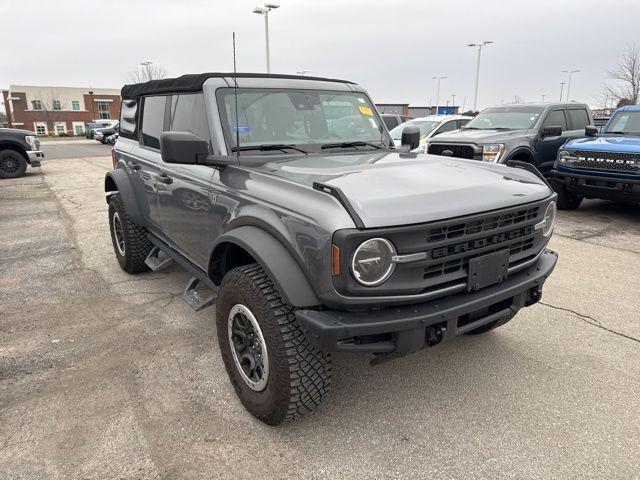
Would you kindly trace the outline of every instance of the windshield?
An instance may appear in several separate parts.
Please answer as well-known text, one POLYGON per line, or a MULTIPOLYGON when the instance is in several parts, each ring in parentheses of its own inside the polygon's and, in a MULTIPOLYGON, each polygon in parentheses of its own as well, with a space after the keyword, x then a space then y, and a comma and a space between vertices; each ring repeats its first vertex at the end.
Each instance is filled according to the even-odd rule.
POLYGON ((420 138, 423 139, 427 137, 437 126, 441 122, 437 121, 417 120, 412 120, 401 124, 396 127, 389 132, 393 140, 401 140, 402 134, 405 127, 410 126, 417 126, 420 130, 420 138))
POLYGON ((640 133, 640 111, 636 110, 632 111, 623 111, 615 114, 609 122, 603 132, 604 133, 640 133))
POLYGON ((497 129, 512 130, 529 129, 534 126, 543 111, 543 107, 519 107, 500 107, 488 108, 483 111, 466 125, 463 129, 497 129))
POLYGON ((388 145, 389 140, 384 127, 368 97, 361 93, 311 90, 239 88, 237 94, 238 120, 236 125, 235 105, 236 101, 233 88, 218 89, 217 96, 224 130, 230 145, 235 150, 237 133, 240 143, 240 150, 249 154, 268 154, 297 153, 293 150, 267 147, 270 145, 282 147, 293 146, 305 152, 318 151, 322 149, 343 148, 369 150, 388 145), (261 150, 257 147, 266 147, 261 150))

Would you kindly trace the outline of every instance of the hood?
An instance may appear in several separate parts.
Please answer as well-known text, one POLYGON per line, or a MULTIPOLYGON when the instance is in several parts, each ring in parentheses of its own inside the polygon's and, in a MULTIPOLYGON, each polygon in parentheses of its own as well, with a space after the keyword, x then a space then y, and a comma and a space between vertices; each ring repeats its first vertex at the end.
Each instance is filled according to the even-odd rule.
POLYGON ((9 134, 26 135, 30 135, 35 136, 36 134, 35 132, 27 130, 22 129, 8 128, 0 128, 0 134, 9 134))
POLYGON ((527 134, 528 130, 497 130, 493 129, 487 130, 461 129, 449 133, 438 135, 429 139, 430 143, 486 143, 497 142, 515 137, 520 137, 527 134))
POLYGON ((621 153, 640 153, 640 137, 636 136, 627 136, 615 135, 608 136, 603 136, 582 138, 567 142, 563 148, 570 149, 593 151, 618 152, 621 153))
POLYGON ((315 181, 340 188, 367 228, 414 224, 450 218, 532 202, 548 197, 552 192, 542 181, 528 171, 493 164, 421 154, 386 152, 315 155, 271 161, 255 169, 259 171, 311 187, 315 181))

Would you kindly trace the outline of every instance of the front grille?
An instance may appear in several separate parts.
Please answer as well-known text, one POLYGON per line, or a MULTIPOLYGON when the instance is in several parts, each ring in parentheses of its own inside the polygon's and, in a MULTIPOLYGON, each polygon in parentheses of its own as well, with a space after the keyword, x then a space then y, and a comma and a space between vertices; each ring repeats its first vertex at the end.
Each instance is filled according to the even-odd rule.
POLYGON ((603 152, 581 151, 572 151, 571 154, 575 159, 568 162, 568 165, 574 168, 581 168, 632 173, 640 173, 640 154, 634 153, 603 152))
MULTIPOLYGON (((395 246, 399 256, 426 252, 426 258, 417 261, 397 264, 394 273, 388 281, 377 287, 363 287, 348 276, 333 279, 337 289, 349 295, 410 295, 429 294, 431 299, 466 289, 470 261, 475 258, 503 250, 509 250, 509 268, 519 268, 536 258, 548 241, 535 226, 542 219, 548 199, 541 201, 530 204, 424 224, 401 227, 377 229, 374 235, 389 239, 395 246)), ((333 239, 346 251, 354 251, 360 243, 371 236, 371 232, 350 230, 333 239)), ((345 264, 345 272, 350 267, 345 264)))
POLYGON ((461 158, 469 159, 473 159, 475 151, 473 147, 469 145, 460 145, 452 144, 448 145, 444 144, 430 144, 428 148, 428 153, 430 154, 461 158), (452 153, 446 155, 442 152, 449 151, 452 153))

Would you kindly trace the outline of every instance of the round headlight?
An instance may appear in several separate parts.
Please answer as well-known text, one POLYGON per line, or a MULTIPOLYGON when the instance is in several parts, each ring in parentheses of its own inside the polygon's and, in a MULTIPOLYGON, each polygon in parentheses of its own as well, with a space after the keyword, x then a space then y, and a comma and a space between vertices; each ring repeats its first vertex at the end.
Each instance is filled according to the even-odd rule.
POLYGON ((548 205, 545 211, 544 216, 544 220, 543 235, 548 238, 552 233, 556 217, 557 208, 556 207, 556 203, 553 201, 548 204, 548 205))
POLYGON ((351 266, 353 277, 361 284, 367 286, 375 286, 380 284, 387 280, 393 272, 395 266, 392 257, 397 253, 392 243, 385 239, 381 238, 375 238, 363 242, 356 250, 353 256, 351 266))

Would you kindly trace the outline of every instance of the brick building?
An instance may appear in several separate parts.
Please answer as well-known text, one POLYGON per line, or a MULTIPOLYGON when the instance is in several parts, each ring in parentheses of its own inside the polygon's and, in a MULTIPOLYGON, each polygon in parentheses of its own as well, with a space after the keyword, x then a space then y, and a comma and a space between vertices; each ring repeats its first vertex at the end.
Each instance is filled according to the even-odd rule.
POLYGON ((82 135, 85 131, 85 124, 102 119, 119 119, 120 113, 120 91, 116 89, 99 89, 66 87, 11 85, 9 89, 2 92, 7 118, 8 127, 35 131, 40 135, 52 135, 69 134, 82 135))

